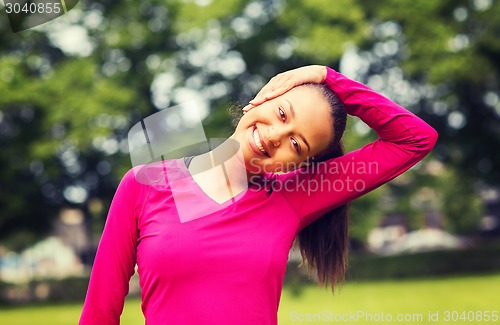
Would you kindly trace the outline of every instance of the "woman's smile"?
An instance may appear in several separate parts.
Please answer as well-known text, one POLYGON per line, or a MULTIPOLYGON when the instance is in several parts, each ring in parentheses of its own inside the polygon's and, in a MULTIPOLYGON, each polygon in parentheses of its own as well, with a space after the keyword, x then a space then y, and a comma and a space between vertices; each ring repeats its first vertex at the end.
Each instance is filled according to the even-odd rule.
POLYGON ((269 152, 261 134, 256 125, 255 124, 252 128, 252 138, 249 142, 252 149, 256 154, 264 155, 264 156, 269 158, 270 157, 269 152))

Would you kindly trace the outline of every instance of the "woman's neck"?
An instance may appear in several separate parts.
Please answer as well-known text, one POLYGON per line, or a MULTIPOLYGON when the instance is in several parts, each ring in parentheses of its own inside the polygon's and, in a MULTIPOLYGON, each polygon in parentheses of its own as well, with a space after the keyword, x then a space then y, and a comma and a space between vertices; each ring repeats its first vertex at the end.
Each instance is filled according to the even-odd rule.
POLYGON ((206 194, 219 203, 224 202, 234 197, 248 188, 248 182, 249 176, 245 167, 243 156, 237 141, 233 139, 227 139, 223 143, 206 153, 193 157, 188 169, 193 178, 199 186, 206 194))

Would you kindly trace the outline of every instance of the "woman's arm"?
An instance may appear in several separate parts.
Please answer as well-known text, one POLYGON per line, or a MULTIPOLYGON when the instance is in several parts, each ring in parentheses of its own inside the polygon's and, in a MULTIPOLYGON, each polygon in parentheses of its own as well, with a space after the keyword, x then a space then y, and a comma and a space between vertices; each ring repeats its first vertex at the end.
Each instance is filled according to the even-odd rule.
POLYGON ((78 325, 115 325, 120 323, 120 317, 124 304, 124 298, 128 294, 130 278, 133 274, 136 260, 136 247, 138 235, 136 219, 136 209, 135 205, 137 193, 135 179, 132 169, 123 178, 114 196, 99 245, 93 267, 86 297, 80 320, 78 325))
MULTIPOLYGON (((347 203, 374 189, 401 174, 426 156, 432 149, 437 139, 437 132, 421 119, 412 113, 366 86, 350 79, 331 69, 322 67, 326 75, 323 81, 329 88, 333 90, 344 104, 347 113, 358 117, 378 133, 379 139, 341 157, 332 159, 320 164, 306 172, 300 169, 290 173, 278 176, 279 181, 296 181, 295 189, 283 191, 285 196, 295 208, 299 216, 303 218, 302 227, 308 224, 327 211, 347 203)), ((289 74, 286 78, 288 86, 284 87, 282 83, 268 86, 268 92, 273 87, 272 97, 287 87, 311 81, 318 76, 318 67, 314 65, 309 73, 301 69, 299 74, 289 74)), ((258 95, 257 103, 266 97, 265 92, 258 95)))

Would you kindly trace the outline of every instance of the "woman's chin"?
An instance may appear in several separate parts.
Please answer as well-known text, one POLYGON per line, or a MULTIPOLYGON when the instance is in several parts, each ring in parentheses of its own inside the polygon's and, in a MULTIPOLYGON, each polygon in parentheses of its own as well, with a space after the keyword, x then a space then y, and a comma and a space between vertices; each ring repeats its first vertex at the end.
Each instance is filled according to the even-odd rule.
POLYGON ((251 161, 246 161, 246 168, 248 172, 254 174, 258 174, 273 173, 278 172, 274 166, 267 164, 260 159, 254 157, 251 161))

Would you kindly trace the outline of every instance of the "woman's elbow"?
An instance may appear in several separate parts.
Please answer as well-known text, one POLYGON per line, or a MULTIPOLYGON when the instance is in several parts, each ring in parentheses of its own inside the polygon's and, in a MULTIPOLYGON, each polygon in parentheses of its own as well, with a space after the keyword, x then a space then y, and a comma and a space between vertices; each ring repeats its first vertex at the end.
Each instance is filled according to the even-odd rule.
POLYGON ((421 152, 422 152, 424 156, 431 152, 437 142, 438 138, 438 132, 432 127, 428 125, 427 126, 423 132, 421 133, 421 137, 419 143, 419 148, 421 152))
POLYGON ((429 138, 428 143, 429 151, 432 150, 437 142, 439 136, 437 130, 432 127, 429 126, 429 138))

